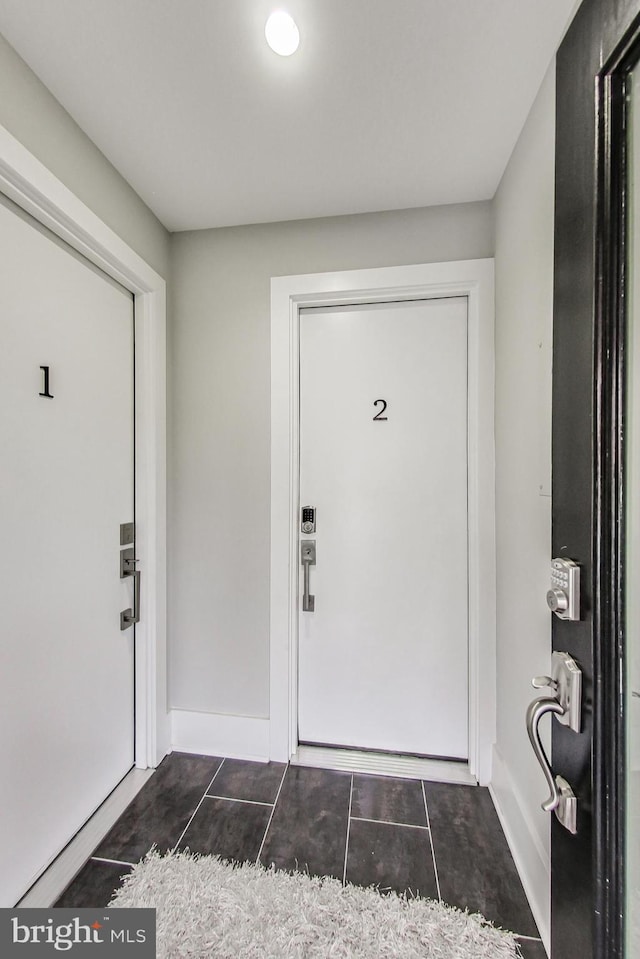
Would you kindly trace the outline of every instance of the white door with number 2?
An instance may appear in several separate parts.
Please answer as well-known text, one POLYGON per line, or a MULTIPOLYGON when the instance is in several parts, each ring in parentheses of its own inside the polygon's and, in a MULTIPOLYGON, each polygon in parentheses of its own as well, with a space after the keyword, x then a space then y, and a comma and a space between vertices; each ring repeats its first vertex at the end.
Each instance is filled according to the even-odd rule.
MULTIPOLYGON (((316 508, 316 532, 299 536, 316 541, 316 563, 309 568, 309 589, 314 598, 314 610, 299 612, 299 692, 298 739, 302 743, 465 760, 468 756, 468 476, 467 297, 307 309, 300 311, 300 505, 316 508)), ((300 595, 302 608, 303 578, 301 564, 300 595)))

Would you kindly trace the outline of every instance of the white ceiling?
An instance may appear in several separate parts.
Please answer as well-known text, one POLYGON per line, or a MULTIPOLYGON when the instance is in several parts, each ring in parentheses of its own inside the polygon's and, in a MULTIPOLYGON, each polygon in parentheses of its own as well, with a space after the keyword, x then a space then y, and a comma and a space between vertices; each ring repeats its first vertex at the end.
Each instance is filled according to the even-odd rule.
POLYGON ((492 198, 545 72, 575 8, 574 0, 107 0, 0 0, 0 31, 168 228, 177 230, 403 208, 492 198), (291 58, 280 58, 266 46, 263 29, 268 13, 278 7, 289 10, 299 25, 302 45, 291 58))

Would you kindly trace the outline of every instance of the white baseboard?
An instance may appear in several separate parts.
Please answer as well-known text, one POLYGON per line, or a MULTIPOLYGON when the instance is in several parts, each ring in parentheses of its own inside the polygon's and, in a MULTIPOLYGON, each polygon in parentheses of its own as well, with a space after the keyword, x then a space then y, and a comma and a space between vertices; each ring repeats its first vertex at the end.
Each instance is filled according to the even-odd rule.
POLYGON ((266 762, 269 760, 269 720, 266 719, 172 709, 170 713, 171 741, 173 750, 182 752, 266 762))
POLYGON ((503 758, 494 745, 492 781, 489 787, 494 804, 547 953, 550 956, 550 858, 527 814, 527 808, 503 758))

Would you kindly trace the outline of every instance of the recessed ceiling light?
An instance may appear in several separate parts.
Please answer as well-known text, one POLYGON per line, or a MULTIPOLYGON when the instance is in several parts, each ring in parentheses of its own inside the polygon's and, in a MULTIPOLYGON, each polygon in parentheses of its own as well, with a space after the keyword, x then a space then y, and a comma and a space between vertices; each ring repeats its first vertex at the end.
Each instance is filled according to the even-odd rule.
POLYGON ((292 17, 284 11, 275 11, 268 18, 265 28, 265 37, 270 47, 281 56, 288 56, 294 53, 299 45, 300 37, 298 28, 292 17))

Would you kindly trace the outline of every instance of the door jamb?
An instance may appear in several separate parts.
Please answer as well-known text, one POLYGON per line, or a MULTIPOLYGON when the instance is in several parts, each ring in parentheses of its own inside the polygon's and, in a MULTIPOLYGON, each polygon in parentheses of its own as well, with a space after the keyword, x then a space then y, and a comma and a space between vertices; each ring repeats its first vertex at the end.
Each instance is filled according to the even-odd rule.
MULTIPOLYGON (((136 478, 135 501, 139 565, 144 579, 140 622, 135 628, 136 697, 135 764, 138 768, 155 767, 169 750, 166 692, 166 281, 81 201, 7 130, 0 126, 0 191, 135 296, 135 392, 136 478)), ((118 547, 117 529, 114 533, 114 557, 118 547)))
POLYGON ((469 770, 482 785, 491 779, 491 751, 495 736, 496 640, 494 409, 494 260, 482 259, 271 278, 271 602, 270 625, 270 759, 288 762, 297 747, 297 653, 299 462, 298 440, 299 418, 299 308, 457 296, 468 297, 469 337, 469 653, 469 770))
POLYGON ((630 128, 631 76, 640 64, 640 15, 636 17, 596 76, 597 140, 596 254, 594 398, 595 402, 594 494, 593 509, 595 533, 593 549, 594 571, 594 677, 599 693, 594 698, 593 749, 594 760, 593 783, 595 884, 595 947, 598 955, 623 956, 625 949, 626 839, 627 789, 626 737, 627 697, 626 667, 628 652, 625 599, 626 587, 626 505, 629 495, 627 477, 628 422, 627 417, 628 351, 631 292, 629 254, 629 188, 632 183, 628 137, 630 128))

